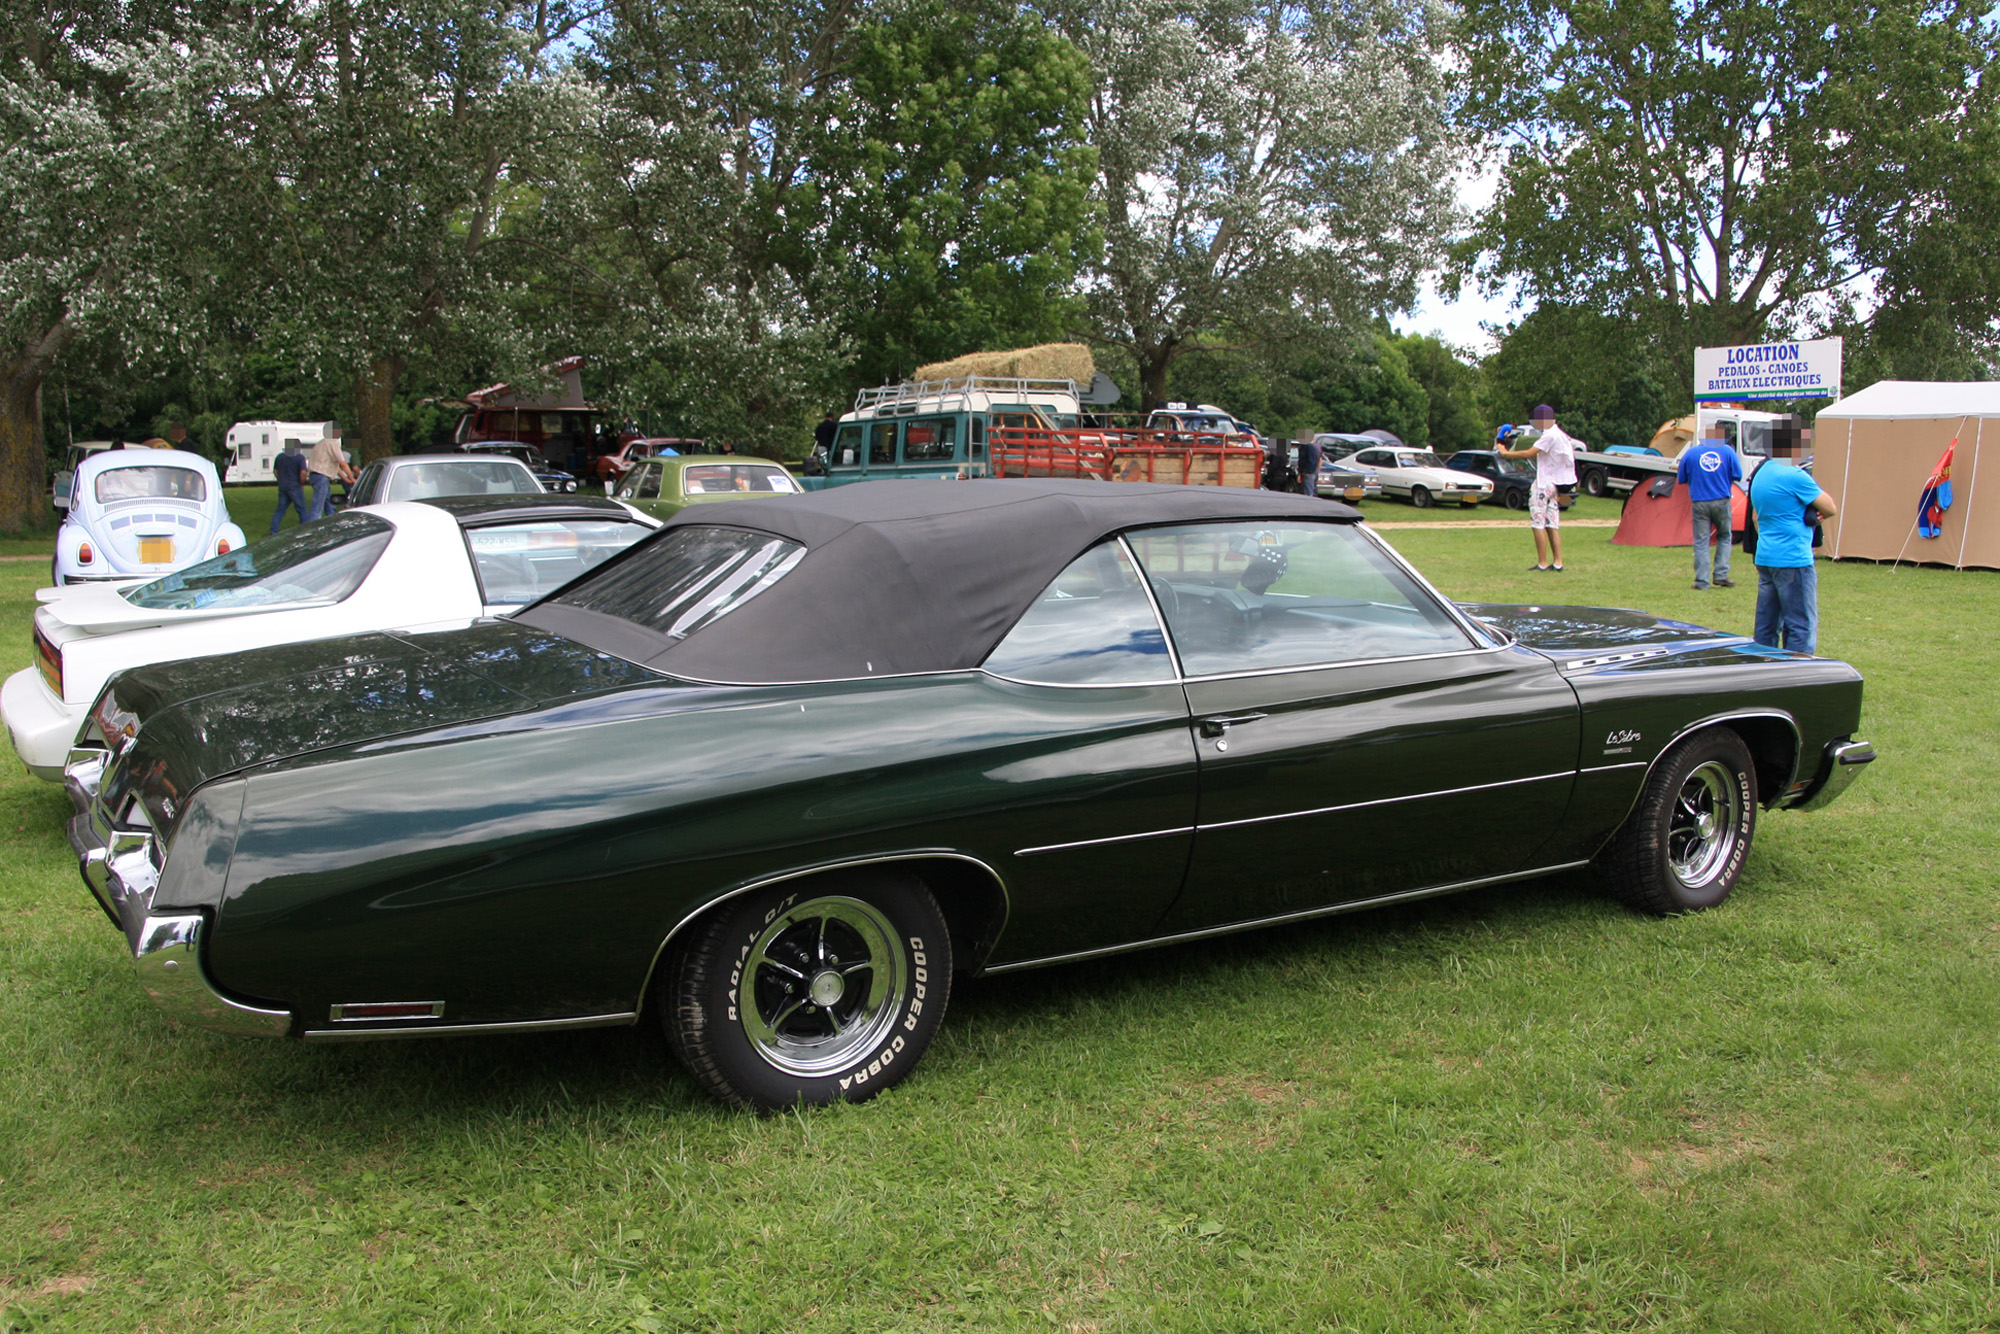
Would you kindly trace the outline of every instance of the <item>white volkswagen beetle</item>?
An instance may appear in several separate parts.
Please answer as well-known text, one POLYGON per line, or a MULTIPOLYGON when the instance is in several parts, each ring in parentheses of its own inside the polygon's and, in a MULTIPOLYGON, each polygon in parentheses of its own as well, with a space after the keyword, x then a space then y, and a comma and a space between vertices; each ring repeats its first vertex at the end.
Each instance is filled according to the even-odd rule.
POLYGON ((1354 452, 1351 461, 1379 474, 1383 492, 1390 496, 1407 499, 1419 509, 1445 502, 1473 506, 1492 496, 1492 482, 1478 475, 1449 468, 1439 456, 1427 450, 1385 446, 1354 452))
POLYGON ((65 760, 90 705, 111 676, 125 668, 347 634, 452 625, 511 611, 568 581, 658 528, 658 521, 605 498, 536 495, 456 496, 421 502, 394 502, 345 512, 271 537, 149 583, 120 587, 99 585, 42 590, 33 628, 35 662, 0 685, 0 708, 17 754, 37 777, 61 782, 65 760))
POLYGON ((55 585, 160 576, 218 555, 241 549, 248 544, 242 529, 230 521, 214 466, 197 455, 183 451, 129 447, 95 452, 78 463, 65 518, 58 532, 52 575, 55 585))

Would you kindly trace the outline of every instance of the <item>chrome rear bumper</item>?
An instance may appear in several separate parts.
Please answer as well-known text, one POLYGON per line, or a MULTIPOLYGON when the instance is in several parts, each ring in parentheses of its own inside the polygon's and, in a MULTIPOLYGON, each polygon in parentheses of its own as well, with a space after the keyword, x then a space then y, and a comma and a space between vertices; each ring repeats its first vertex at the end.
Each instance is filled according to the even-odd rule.
POLYGON ((1823 808, 1840 795, 1860 773, 1862 768, 1876 759, 1877 755, 1871 743, 1857 740, 1841 740, 1829 744, 1823 756, 1818 776, 1799 796, 1787 804, 1788 809, 1809 811, 1823 808))
POLYGON ((155 914, 150 910, 160 874, 153 862, 154 836, 150 830, 123 828, 113 824, 93 798, 105 764, 101 753, 70 765, 64 783, 79 811, 68 825, 69 840, 78 857, 83 880, 127 940, 141 988, 171 1018, 215 1031, 248 1036, 284 1037, 292 1028, 290 1011, 258 1008, 220 994, 208 977, 202 959, 201 936, 209 927, 205 912, 184 910, 155 914))

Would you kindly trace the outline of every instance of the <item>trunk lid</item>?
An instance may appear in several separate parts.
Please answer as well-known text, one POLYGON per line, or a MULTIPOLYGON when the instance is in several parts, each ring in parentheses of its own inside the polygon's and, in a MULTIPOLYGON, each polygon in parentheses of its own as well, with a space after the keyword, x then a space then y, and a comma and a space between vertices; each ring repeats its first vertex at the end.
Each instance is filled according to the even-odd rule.
POLYGON ((118 675, 93 708, 93 724, 114 754, 99 786, 99 797, 114 817, 123 818, 136 797, 155 828, 167 832, 178 821, 186 798, 200 785, 223 775, 319 751, 522 712, 550 701, 662 680, 657 674, 550 633, 498 619, 428 634, 378 632, 137 668, 118 675))

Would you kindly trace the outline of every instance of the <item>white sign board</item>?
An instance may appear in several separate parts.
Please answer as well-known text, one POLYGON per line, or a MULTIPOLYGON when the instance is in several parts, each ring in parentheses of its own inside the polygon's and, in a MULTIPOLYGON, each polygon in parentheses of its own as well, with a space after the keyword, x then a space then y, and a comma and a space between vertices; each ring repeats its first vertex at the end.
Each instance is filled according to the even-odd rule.
POLYGON ((1835 337, 1811 341, 1697 349, 1695 356, 1694 398, 1698 401, 1840 397, 1843 339, 1835 337))

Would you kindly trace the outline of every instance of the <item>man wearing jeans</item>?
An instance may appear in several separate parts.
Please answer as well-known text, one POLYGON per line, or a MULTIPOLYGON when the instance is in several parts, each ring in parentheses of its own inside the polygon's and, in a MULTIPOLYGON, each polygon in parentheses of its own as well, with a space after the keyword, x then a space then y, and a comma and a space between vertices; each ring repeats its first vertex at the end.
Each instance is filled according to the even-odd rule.
POLYGON ((1759 578, 1754 637, 1757 644, 1810 654, 1815 651, 1817 632, 1817 583, 1807 513, 1826 519, 1837 514, 1837 506, 1811 475, 1789 460, 1797 455, 1798 443, 1780 438, 1773 441, 1773 457, 1762 463, 1752 478, 1749 495, 1759 533, 1755 555, 1759 578))
POLYGON ((1734 450, 1725 443, 1719 424, 1709 426, 1698 443, 1683 453, 1678 463, 1677 480, 1689 488, 1693 525, 1694 567, 1694 590, 1704 590, 1711 584, 1711 534, 1719 532, 1719 544, 1713 555, 1713 585, 1726 588, 1735 586, 1730 578, 1733 485, 1742 478, 1742 468, 1734 450))
POLYGON ((306 519, 308 523, 319 520, 332 512, 329 497, 332 482, 337 479, 352 483, 358 475, 346 461, 341 446, 341 429, 336 423, 327 426, 327 435, 314 446, 307 459, 307 474, 311 488, 311 507, 306 519))

